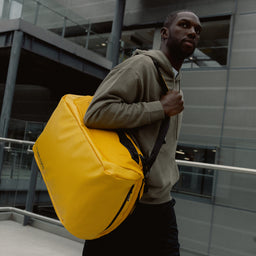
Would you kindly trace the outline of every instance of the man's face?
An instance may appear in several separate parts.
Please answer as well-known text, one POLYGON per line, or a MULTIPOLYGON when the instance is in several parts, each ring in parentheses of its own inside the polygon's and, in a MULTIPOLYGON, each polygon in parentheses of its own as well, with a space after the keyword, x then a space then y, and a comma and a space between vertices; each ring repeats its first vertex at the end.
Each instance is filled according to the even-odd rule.
POLYGON ((177 57, 184 59, 190 56, 194 51, 198 43, 200 36, 201 30, 202 30, 200 22, 198 17, 194 13, 190 12, 179 12, 176 17, 172 23, 169 28, 165 28, 166 30, 166 34, 167 38, 166 45, 172 54, 173 54, 177 57))

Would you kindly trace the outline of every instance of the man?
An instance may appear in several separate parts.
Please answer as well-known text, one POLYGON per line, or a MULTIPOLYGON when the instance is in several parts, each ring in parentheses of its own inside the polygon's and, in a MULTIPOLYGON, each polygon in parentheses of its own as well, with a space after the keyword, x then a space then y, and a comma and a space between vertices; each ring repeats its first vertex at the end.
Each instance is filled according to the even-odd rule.
POLYGON ((161 45, 160 50, 142 51, 137 50, 134 56, 114 68, 105 79, 97 91, 84 119, 86 125, 91 128, 110 129, 117 129, 121 128, 128 129, 145 156, 149 156, 156 140, 161 123, 165 116, 170 116, 170 124, 165 143, 151 169, 147 180, 148 190, 137 205, 133 213, 115 230, 106 236, 90 241, 86 241, 83 253, 86 256, 99 256, 103 255, 110 256, 134 255, 179 256, 179 250, 178 233, 174 208, 175 201, 171 197, 170 192, 173 185, 177 182, 179 175, 175 159, 175 155, 183 108, 183 98, 180 89, 180 78, 179 71, 184 60, 193 53, 200 37, 201 27, 199 19, 192 11, 178 11, 168 16, 161 31, 161 45), (162 75, 169 89, 167 94, 162 97, 158 74, 151 57, 158 61, 162 75))

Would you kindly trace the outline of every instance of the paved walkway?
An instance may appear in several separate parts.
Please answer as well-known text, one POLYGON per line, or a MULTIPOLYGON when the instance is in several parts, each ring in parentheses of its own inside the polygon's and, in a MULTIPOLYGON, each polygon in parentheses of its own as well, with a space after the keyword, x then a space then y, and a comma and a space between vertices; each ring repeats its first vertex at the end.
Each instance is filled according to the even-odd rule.
POLYGON ((21 224, 11 220, 4 220, 0 222, 0 256, 43 256, 47 255, 58 256, 81 256, 82 252, 83 244, 42 230, 29 226, 24 226, 21 224))

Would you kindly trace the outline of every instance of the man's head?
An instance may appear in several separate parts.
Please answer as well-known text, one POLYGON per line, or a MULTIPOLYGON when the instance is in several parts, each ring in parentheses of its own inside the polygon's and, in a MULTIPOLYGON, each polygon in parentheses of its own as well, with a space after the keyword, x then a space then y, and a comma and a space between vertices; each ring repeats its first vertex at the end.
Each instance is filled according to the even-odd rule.
POLYGON ((200 36, 201 30, 202 30, 199 18, 193 12, 186 10, 177 11, 172 13, 168 15, 161 30, 161 50, 165 53, 172 63, 175 62, 180 62, 182 63, 184 59, 190 56, 194 51, 198 43, 200 36))

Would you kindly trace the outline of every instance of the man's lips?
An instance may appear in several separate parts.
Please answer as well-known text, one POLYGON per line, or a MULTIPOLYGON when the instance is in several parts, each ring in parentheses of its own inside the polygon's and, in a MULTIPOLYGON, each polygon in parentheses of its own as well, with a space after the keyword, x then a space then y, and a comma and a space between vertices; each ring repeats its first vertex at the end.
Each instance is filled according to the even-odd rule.
POLYGON ((195 42, 190 40, 183 40, 183 43, 187 46, 193 48, 195 47, 195 42))

